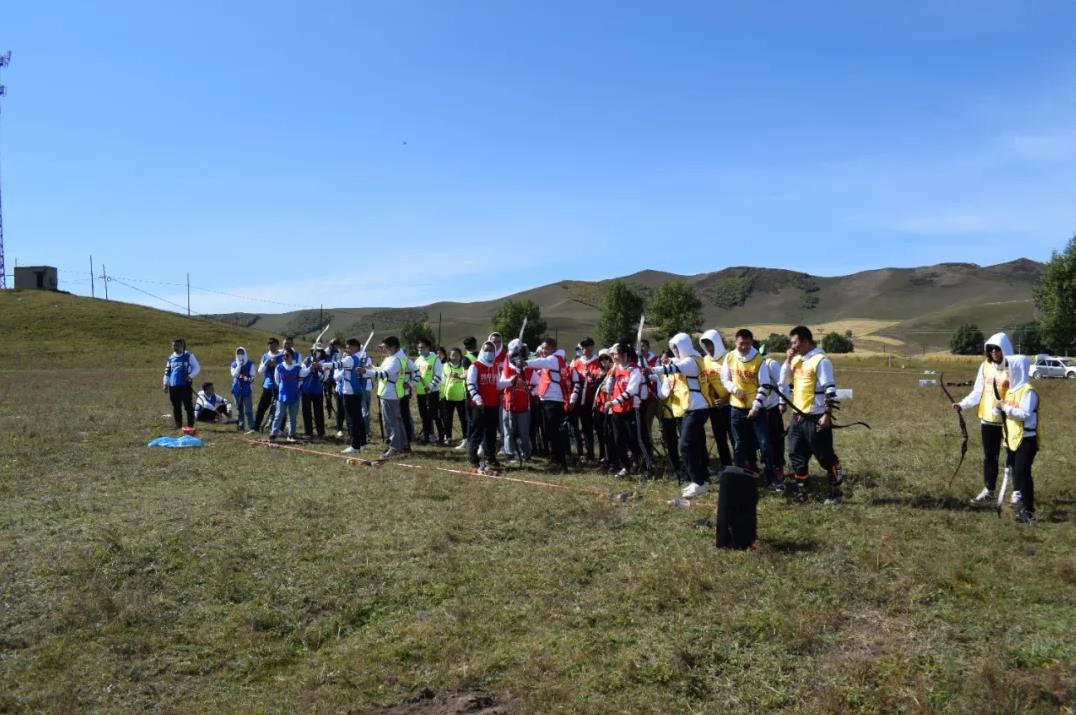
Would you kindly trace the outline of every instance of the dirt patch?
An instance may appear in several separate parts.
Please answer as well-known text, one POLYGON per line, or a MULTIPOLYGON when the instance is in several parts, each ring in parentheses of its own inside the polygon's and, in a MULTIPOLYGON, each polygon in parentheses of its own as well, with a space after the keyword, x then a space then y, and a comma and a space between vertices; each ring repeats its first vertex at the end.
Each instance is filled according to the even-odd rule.
POLYGON ((508 700, 500 700, 492 694, 481 692, 460 692, 438 693, 425 689, 416 698, 406 703, 382 709, 367 711, 367 715, 513 715, 518 712, 518 703, 508 700))

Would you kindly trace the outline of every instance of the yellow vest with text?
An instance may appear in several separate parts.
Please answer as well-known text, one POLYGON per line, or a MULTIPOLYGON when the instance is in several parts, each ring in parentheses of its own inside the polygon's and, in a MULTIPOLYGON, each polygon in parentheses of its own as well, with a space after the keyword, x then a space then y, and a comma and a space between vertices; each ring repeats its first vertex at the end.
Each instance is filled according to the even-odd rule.
POLYGON ((400 364, 400 368, 396 375, 395 379, 389 379, 387 375, 381 378, 378 396, 383 397, 390 384, 394 385, 394 389, 397 399, 402 399, 405 392, 405 385, 408 373, 406 361, 395 356, 390 356, 385 358, 380 369, 387 370, 391 365, 393 360, 397 360, 400 364))
POLYGON ((729 399, 731 405, 739 409, 751 409, 758 389, 758 376, 764 357, 760 354, 756 354, 751 360, 745 361, 740 360, 736 351, 726 354, 725 362, 730 374, 731 380, 737 388, 745 394, 743 399, 730 392, 729 399))
POLYGON ((806 359, 799 355, 793 358, 792 365, 792 404, 804 413, 811 413, 816 395, 817 375, 818 367, 822 360, 827 356, 821 351, 806 359))
POLYGON ((703 360, 705 371, 706 379, 711 387, 713 393, 717 399, 725 399, 729 397, 729 393, 725 388, 721 380, 721 369, 726 356, 716 359, 708 355, 704 355, 703 360))
POLYGON ((988 360, 983 363, 983 388, 978 407, 978 415, 981 421, 999 425, 1002 419, 995 414, 996 400, 994 389, 996 383, 999 396, 1004 400, 1008 391, 1009 383, 1007 371, 1001 368, 988 360))
MULTIPOLYGON (((1025 431, 1025 422, 1005 415, 1007 439, 1007 446, 1010 451, 1017 451, 1024 437, 1025 431)), ((1031 392, 1035 392, 1034 388, 1030 383, 1026 383, 1008 392, 1001 401, 1011 407, 1019 408, 1024 396, 1031 392)), ((1038 439, 1040 448, 1042 447, 1040 425, 1036 424, 1035 432, 1038 439)))

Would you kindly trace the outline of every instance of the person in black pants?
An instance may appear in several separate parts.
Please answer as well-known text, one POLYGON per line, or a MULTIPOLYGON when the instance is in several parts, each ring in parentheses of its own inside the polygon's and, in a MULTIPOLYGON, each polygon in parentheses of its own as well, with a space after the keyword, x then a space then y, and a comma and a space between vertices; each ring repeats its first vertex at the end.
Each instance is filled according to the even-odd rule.
POLYGON ((306 367, 310 368, 310 372, 301 382, 301 404, 304 432, 307 438, 312 438, 316 432, 317 437, 322 440, 325 436, 324 387, 324 376, 318 366, 322 362, 326 361, 326 356, 324 350, 315 350, 313 355, 307 358, 306 367))
POLYGON ((193 378, 201 371, 197 360, 191 352, 187 351, 185 341, 181 338, 177 338, 172 342, 173 353, 167 358, 163 379, 163 389, 167 391, 173 408, 173 413, 176 429, 180 429, 182 425, 181 407, 185 410, 187 419, 187 428, 193 428, 195 419, 192 384, 193 378))
MULTIPOLYGON (((258 370, 259 374, 263 375, 262 390, 256 410, 254 428, 256 432, 261 431, 264 417, 276 400, 275 368, 282 356, 279 347, 279 341, 274 337, 268 340, 266 353, 262 355, 258 370)), ((270 421, 273 416, 270 412, 270 421)))
POLYGON ((538 394, 541 404, 544 431, 550 447, 550 471, 556 474, 567 470, 567 438, 565 432, 565 406, 571 385, 570 369, 565 359, 563 351, 558 349, 556 340, 551 335, 543 338, 538 352, 539 356, 526 361, 526 366, 539 371, 539 381, 538 394))

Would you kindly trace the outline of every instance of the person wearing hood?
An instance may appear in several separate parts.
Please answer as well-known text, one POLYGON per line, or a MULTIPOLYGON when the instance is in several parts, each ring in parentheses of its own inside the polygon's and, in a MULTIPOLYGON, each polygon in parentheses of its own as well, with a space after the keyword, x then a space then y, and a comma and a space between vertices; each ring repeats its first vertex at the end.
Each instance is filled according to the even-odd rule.
POLYGON ((719 460, 722 467, 730 466, 733 460, 729 444, 731 437, 731 412, 728 400, 729 394, 721 380, 721 371, 727 351, 721 336, 715 328, 704 332, 699 340, 706 371, 706 377, 710 382, 717 399, 710 409, 708 418, 717 448, 719 460))
POLYGON ((962 411, 978 405, 977 414, 980 420, 983 452, 983 490, 971 500, 973 504, 988 504, 993 501, 999 468, 999 454, 1003 441, 1002 419, 995 410, 999 399, 1004 399, 1009 388, 1009 378, 1004 360, 1014 352, 1010 338, 1003 332, 997 332, 984 343, 985 360, 979 366, 972 392, 953 405, 954 410, 962 411))
POLYGON ((232 378, 231 391, 235 399, 237 408, 237 431, 242 431, 246 423, 247 434, 251 434, 255 430, 252 403, 252 387, 255 371, 253 362, 248 359, 246 349, 240 345, 235 352, 235 357, 230 367, 230 373, 232 378))
POLYGON ((516 338, 509 342, 508 358, 503 364, 498 376, 497 387, 502 393, 502 408, 507 422, 504 434, 504 452, 509 459, 515 459, 515 448, 518 444, 522 461, 529 461, 531 457, 530 424, 530 378, 533 370, 522 366, 527 354, 526 346, 516 338))
POLYGON ((567 472, 567 441, 564 426, 565 410, 570 398, 571 382, 571 373, 563 350, 558 349, 556 339, 550 336, 543 337, 539 350, 539 356, 526 361, 526 366, 538 371, 538 394, 541 404, 544 430, 550 446, 550 470, 554 473, 567 472))
POLYGON ((385 459, 404 454, 410 449, 401 411, 401 403, 406 393, 406 383, 409 378, 408 368, 409 360, 401 348, 399 339, 395 336, 388 336, 378 345, 384 360, 379 367, 360 367, 359 375, 379 379, 378 395, 385 428, 389 436, 389 447, 380 457, 385 459))
POLYGON ((495 361, 496 349, 492 341, 485 341, 476 359, 467 370, 466 384, 468 396, 472 406, 472 417, 474 424, 471 433, 468 454, 471 466, 482 474, 493 471, 500 467, 497 461, 495 447, 498 422, 498 408, 500 401, 500 393, 498 389, 498 372, 495 361), (485 464, 479 465, 479 449, 480 445, 485 464))
POLYGON ((793 496, 800 501, 806 501, 808 494, 809 464, 812 455, 827 472, 830 490, 825 504, 838 505, 844 498, 841 490, 843 471, 833 445, 832 410, 837 405, 836 388, 832 363, 823 350, 815 345, 810 329, 801 325, 790 330, 791 344, 781 370, 780 385, 791 385, 791 404, 795 408, 788 434, 788 451, 794 474, 796 489, 793 496))
POLYGON ((759 378, 763 368, 763 357, 755 347, 752 331, 742 328, 735 333, 735 350, 727 354, 721 373, 722 382, 729 395, 735 466, 742 468, 749 467, 757 471, 756 459, 759 452, 763 455, 763 475, 767 483, 775 490, 780 491, 781 487, 777 479, 770 446, 770 431, 764 403, 768 390, 763 387, 759 378))
POLYGON ((660 364, 646 370, 660 376, 669 375, 679 375, 683 379, 675 381, 673 397, 683 410, 679 441, 679 450, 682 463, 691 481, 683 489, 680 496, 691 499, 708 491, 708 471, 705 426, 710 414, 710 409, 717 398, 707 374, 705 361, 694 348, 690 336, 685 333, 677 333, 668 342, 673 358, 663 358, 660 364))
POLYGON ((1038 423, 1039 398, 1035 389, 1029 381, 1029 358, 1025 355, 1014 355, 1007 358, 1009 383, 1007 394, 997 405, 997 412, 1004 420, 1004 435, 1009 461, 1012 465, 1014 484, 1014 504, 1018 508, 1017 522, 1027 524, 1035 522, 1035 509, 1032 465, 1039 448, 1038 423))

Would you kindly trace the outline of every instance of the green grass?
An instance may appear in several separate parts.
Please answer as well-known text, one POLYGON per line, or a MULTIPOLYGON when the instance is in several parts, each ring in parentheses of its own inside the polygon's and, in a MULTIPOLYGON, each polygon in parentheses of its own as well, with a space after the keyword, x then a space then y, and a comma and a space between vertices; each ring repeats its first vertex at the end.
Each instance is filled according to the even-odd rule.
MULTIPOLYGON (((967 462, 948 488, 959 442, 955 419, 938 391, 915 386, 928 362, 890 371, 880 359, 840 359, 837 381, 856 392, 841 417, 867 420, 875 428, 840 430, 836 445, 849 474, 849 502, 837 509, 764 497, 760 506, 760 546, 755 552, 729 553, 713 548, 713 532, 694 526, 708 512, 665 506, 676 485, 665 481, 631 484, 588 473, 557 477, 558 483, 598 490, 638 489, 640 497, 624 504, 574 492, 455 475, 432 468, 462 466, 460 454, 422 447, 409 462, 425 468, 369 467, 246 445, 226 428, 202 430, 209 446, 188 452, 146 449, 148 439, 172 431, 157 371, 173 331, 196 335, 189 321, 131 324, 92 314, 95 303, 76 319, 101 333, 85 337, 58 312, 49 327, 62 345, 124 345, 128 368, 27 363, 0 373, 0 625, 0 712, 233 712, 356 711, 403 702, 421 690, 488 690, 530 712, 1071 712, 1076 696, 1076 532, 1074 381, 1041 382, 1044 447, 1035 466, 1040 523, 1027 529, 966 504, 979 487, 981 462, 975 421, 967 462), (133 331, 143 348, 122 342, 133 331)), ((224 385, 230 346, 252 334, 215 326, 194 345, 210 379, 224 385)), ((40 337, 4 310, 5 356, 32 351, 40 337)), ((974 362, 942 364, 948 380, 971 378, 974 362)))

